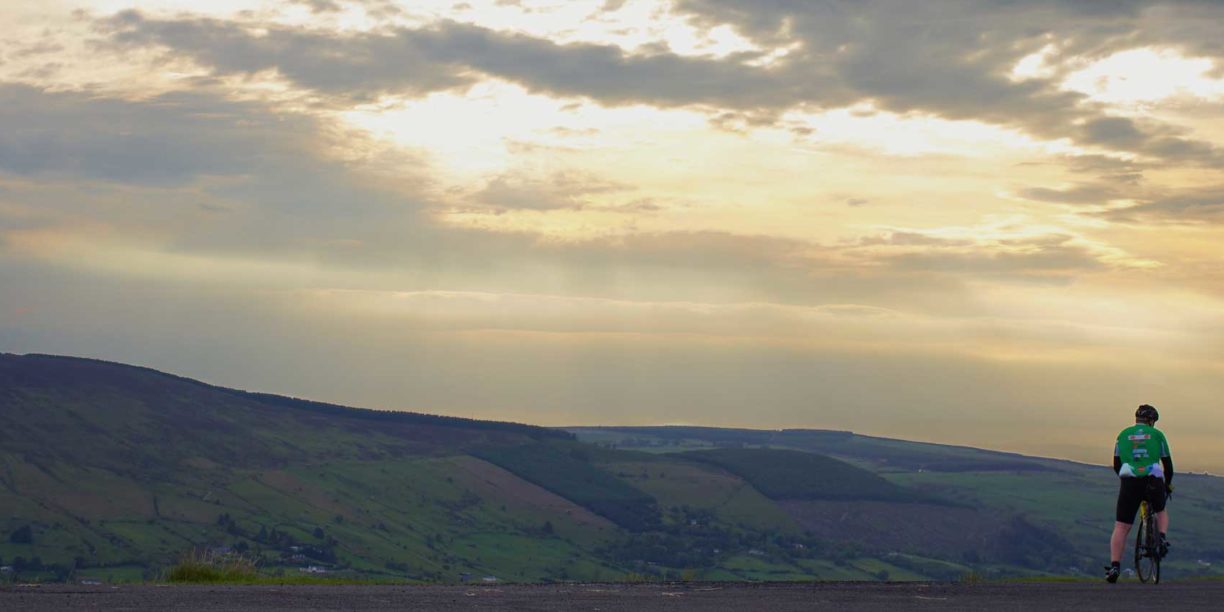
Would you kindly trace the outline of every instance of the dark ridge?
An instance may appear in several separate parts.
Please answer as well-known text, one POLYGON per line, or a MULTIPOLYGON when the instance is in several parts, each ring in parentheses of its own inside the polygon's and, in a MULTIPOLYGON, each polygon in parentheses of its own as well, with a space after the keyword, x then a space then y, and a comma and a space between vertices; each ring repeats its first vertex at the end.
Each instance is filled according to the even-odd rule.
POLYGON ((269 405, 307 411, 325 415, 369 420, 482 430, 491 430, 523 434, 536 439, 549 438, 572 440, 577 436, 566 431, 513 422, 481 420, 422 413, 358 408, 271 394, 220 388, 228 393, 269 405))
MULTIPOLYGON (((32 353, 23 355, 8 353, 0 353, 0 363, 7 362, 20 366, 36 362, 57 362, 71 366, 85 366, 107 368, 117 368, 129 374, 138 373, 227 394, 266 405, 310 412, 332 417, 468 429, 501 431, 521 434, 538 439, 548 438, 572 440, 576 435, 562 430, 511 422, 482 420, 422 413, 359 408, 278 395, 227 388, 145 367, 97 359, 32 353)), ((48 382, 56 382, 47 377, 53 372, 30 372, 26 370, 25 374, 32 374, 48 382)))
POLYGON ((670 439, 697 439, 716 442, 770 443, 790 433, 801 433, 811 436, 821 436, 837 440, 847 440, 857 436, 853 432, 846 430, 792 429, 755 429, 676 425, 660 425, 656 426, 589 426, 567 427, 566 430, 596 430, 647 435, 670 439))

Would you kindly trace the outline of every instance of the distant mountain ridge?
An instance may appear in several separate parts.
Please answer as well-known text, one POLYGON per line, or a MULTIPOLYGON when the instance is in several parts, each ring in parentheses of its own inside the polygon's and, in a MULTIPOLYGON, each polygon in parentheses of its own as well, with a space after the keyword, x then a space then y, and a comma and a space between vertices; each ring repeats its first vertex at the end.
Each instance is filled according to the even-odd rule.
MULTIPOLYGON (((516 581, 656 579, 739 580, 804 580, 953 579, 970 572, 993 576, 1094 572, 1110 521, 1114 485, 1106 468, 975 449, 924 444, 819 430, 766 431, 671 427, 549 428, 424 414, 375 411, 220 387, 146 368, 73 357, 0 354, 0 565, 12 568, 0 578, 65 579, 84 576, 115 580, 153 578, 179 555, 197 546, 255 557, 267 573, 299 573, 304 566, 340 575, 451 583, 476 575, 516 581)), ((1173 573, 1210 573, 1213 560, 1224 561, 1224 536, 1215 517, 1224 506, 1224 486, 1218 478, 1189 477, 1179 486, 1177 532, 1183 535, 1173 573)))
POLYGON ((1080 467, 1101 467, 1061 458, 1037 457, 1011 452, 948 444, 906 441, 856 433, 851 431, 802 428, 765 429, 719 428, 681 425, 659 426, 580 426, 564 428, 572 432, 613 432, 630 436, 644 436, 664 441, 704 441, 715 445, 792 447, 838 455, 870 457, 876 459, 886 456, 895 462, 912 461, 915 468, 939 471, 953 471, 970 467, 988 471, 993 464, 997 469, 1043 470, 1054 469, 1060 465, 1080 467))

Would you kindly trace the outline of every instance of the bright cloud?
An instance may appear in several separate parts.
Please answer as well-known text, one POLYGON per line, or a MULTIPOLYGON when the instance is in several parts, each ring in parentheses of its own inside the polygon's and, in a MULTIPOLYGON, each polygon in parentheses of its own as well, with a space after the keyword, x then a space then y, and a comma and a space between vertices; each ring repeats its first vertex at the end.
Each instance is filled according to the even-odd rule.
POLYGON ((1174 49, 1141 48, 1117 52, 1067 76, 1061 85, 1067 89, 1084 93, 1094 100, 1110 104, 1123 105, 1148 104, 1179 96, 1212 100, 1224 98, 1224 79, 1212 76, 1217 69, 1216 61, 1205 57, 1186 57, 1174 49))

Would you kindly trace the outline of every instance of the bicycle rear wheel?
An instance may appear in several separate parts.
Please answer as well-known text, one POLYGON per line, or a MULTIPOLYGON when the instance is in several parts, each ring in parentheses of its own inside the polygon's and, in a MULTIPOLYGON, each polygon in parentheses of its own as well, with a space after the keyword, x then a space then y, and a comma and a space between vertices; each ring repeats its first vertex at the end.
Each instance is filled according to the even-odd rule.
POLYGON ((1138 523, 1135 545, 1135 566, 1137 575, 1141 582, 1146 583, 1150 581, 1154 584, 1158 584, 1160 577, 1160 563, 1158 537, 1156 533, 1155 517, 1146 503, 1141 508, 1141 519, 1138 523))
POLYGON ((1151 580, 1153 584, 1159 584, 1161 577, 1161 560, 1159 532, 1157 526, 1157 522, 1155 514, 1151 513, 1148 520, 1148 534, 1149 544, 1148 549, 1152 566, 1151 580))

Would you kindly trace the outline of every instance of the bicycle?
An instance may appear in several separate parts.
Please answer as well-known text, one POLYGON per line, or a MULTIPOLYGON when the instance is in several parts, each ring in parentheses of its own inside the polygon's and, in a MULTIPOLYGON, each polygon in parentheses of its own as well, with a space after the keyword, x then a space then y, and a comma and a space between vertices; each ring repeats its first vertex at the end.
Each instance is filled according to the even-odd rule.
MULTIPOLYGON (((1160 565, 1164 553, 1161 549, 1161 542, 1155 513, 1151 512, 1150 506, 1147 500, 1143 500, 1140 505, 1138 526, 1135 544, 1135 567, 1138 578, 1143 584, 1150 581, 1154 584, 1160 584, 1160 565)), ((1169 490, 1166 501, 1173 495, 1169 490)), ((1158 486, 1165 486, 1162 481, 1158 486)))

